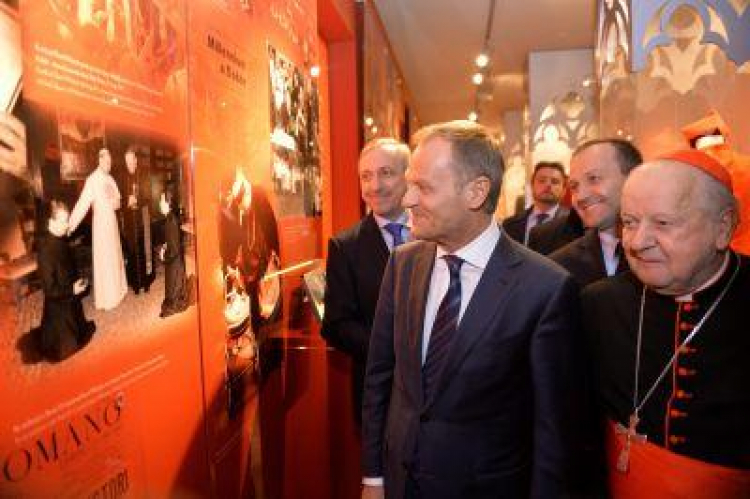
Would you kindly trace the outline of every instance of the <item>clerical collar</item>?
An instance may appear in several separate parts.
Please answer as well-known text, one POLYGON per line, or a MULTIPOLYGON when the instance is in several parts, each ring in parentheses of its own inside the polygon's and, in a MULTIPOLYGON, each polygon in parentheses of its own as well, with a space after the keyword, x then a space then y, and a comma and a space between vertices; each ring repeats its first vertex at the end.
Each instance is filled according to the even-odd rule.
POLYGON ((730 258, 730 252, 728 251, 725 255, 724 260, 719 270, 702 285, 690 293, 674 297, 676 302, 692 302, 695 294, 708 288, 717 282, 724 274, 729 266, 730 258))
MULTIPOLYGON (((657 387, 673 367, 679 355, 691 341, 700 331, 705 323, 720 303, 732 285, 739 272, 740 267, 739 263, 720 289, 718 294, 709 305, 707 310, 685 338, 681 344, 677 345, 672 356, 665 364, 660 373, 646 391, 643 397, 639 398, 641 356, 644 319, 646 304, 647 286, 643 285, 641 296, 636 341, 636 353, 633 386, 633 395, 632 412, 628 419, 628 428, 620 426, 618 432, 625 434, 625 444, 618 455, 616 467, 618 471, 625 473, 629 466, 629 453, 631 445, 633 439, 646 440, 646 435, 638 435, 637 429, 640 419, 640 411, 648 401, 657 387)), ((719 272, 705 283, 697 292, 717 282, 716 276, 722 277, 723 272, 728 264, 726 259, 719 272)))

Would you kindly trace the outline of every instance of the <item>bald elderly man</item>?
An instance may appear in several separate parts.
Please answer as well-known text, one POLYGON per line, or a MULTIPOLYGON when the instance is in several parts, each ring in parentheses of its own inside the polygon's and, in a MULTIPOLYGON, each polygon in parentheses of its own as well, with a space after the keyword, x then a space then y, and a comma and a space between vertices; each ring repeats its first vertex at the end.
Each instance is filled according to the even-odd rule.
POLYGON ((656 497, 731 498, 750 497, 750 363, 750 337, 746 315, 750 300, 750 259, 728 248, 737 224, 737 206, 728 172, 710 156, 698 151, 678 151, 635 169, 624 185, 621 208, 622 239, 631 271, 590 285, 583 292, 584 315, 598 374, 598 393, 609 421, 607 440, 610 490, 614 498, 656 497))

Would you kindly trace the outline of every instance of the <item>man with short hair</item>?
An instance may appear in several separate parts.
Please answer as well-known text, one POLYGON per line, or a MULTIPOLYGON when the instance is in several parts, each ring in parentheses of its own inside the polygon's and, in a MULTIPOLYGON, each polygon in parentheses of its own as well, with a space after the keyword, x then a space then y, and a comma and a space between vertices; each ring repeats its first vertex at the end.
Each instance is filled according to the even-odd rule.
POLYGON ((124 156, 125 162, 125 168, 121 169, 115 177, 123 200, 119 214, 123 244, 124 255, 126 262, 126 274, 128 283, 136 295, 141 291, 148 292, 155 277, 154 263, 152 257, 151 218, 150 210, 151 196, 151 190, 149 168, 138 164, 137 150, 131 146, 126 149, 124 156))
POLYGON ((571 337, 577 321, 577 287, 562 269, 504 235, 493 218, 501 184, 503 161, 498 145, 487 129, 473 122, 459 121, 429 126, 419 132, 407 175, 407 191, 402 204, 409 210, 415 241, 393 251, 384 275, 370 343, 363 408, 363 497, 415 498, 558 497, 562 488, 563 468, 567 459, 564 416, 571 380, 571 337))
POLYGON ((608 439, 610 486, 613 498, 648 497, 747 498, 750 493, 750 434, 746 431, 750 406, 750 364, 747 360, 750 342, 746 324, 746 310, 750 293, 750 259, 728 248, 737 223, 738 208, 729 173, 715 160, 701 151, 677 151, 637 168, 625 183, 622 199, 623 242, 632 271, 588 286, 583 293, 584 316, 596 365, 599 395, 610 424, 608 439))
POLYGON ((361 418, 362 387, 372 322, 383 272, 391 250, 408 239, 407 218, 401 202, 407 187, 404 176, 410 153, 407 145, 390 138, 378 138, 366 144, 361 153, 358 167, 362 198, 371 212, 353 226, 329 240, 326 276, 325 309, 321 333, 328 343, 352 358, 352 388, 355 418, 358 422, 361 418))
POLYGON ((510 217, 503 221, 503 230, 511 237, 527 246, 529 239, 529 235, 532 228, 540 226, 556 217, 561 217, 567 215, 568 210, 558 205, 565 189, 566 173, 561 163, 543 161, 536 164, 531 180, 531 185, 533 204, 521 213, 510 217))
POLYGON ((624 270, 625 266, 625 258, 621 256, 621 249, 617 224, 622 186, 631 170, 642 162, 642 158, 638 150, 629 142, 618 139, 599 139, 584 143, 575 151, 571 160, 569 185, 571 193, 573 207, 577 212, 587 229, 584 235, 552 253, 550 258, 568 270, 578 282, 582 286, 624 270))

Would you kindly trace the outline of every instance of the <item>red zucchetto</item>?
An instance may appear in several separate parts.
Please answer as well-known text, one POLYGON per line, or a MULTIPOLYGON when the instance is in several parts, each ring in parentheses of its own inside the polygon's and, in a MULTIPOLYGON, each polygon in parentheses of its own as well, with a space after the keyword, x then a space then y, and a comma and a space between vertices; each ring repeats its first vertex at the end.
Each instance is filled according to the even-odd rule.
POLYGON ((718 181, 727 188, 729 192, 733 192, 732 179, 729 171, 710 155, 699 150, 691 149, 684 149, 675 151, 658 157, 659 160, 665 160, 678 162, 701 170, 709 175, 718 181))

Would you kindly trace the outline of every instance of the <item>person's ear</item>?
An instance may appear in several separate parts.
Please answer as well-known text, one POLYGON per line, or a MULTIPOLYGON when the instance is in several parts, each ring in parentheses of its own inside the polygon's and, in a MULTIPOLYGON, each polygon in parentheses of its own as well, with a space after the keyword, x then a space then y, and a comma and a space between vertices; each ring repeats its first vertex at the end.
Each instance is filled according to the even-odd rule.
POLYGON ((718 223, 718 231, 716 245, 717 249, 724 250, 730 245, 734 232, 739 221, 738 218, 738 213, 733 208, 724 209, 719 216, 718 223))
POLYGON ((479 210, 484 204, 490 192, 490 179, 484 176, 480 176, 468 182, 464 190, 468 207, 472 210, 479 210))

